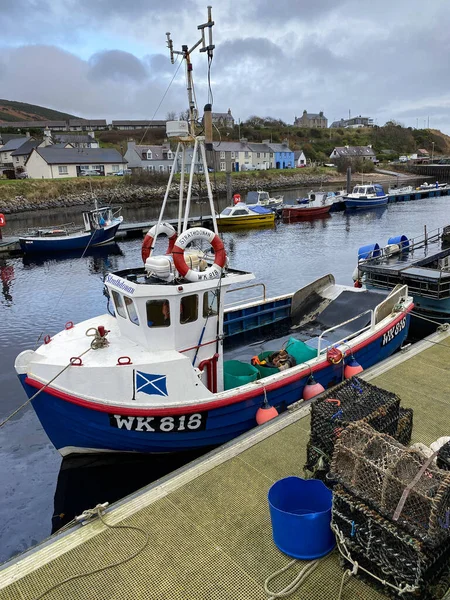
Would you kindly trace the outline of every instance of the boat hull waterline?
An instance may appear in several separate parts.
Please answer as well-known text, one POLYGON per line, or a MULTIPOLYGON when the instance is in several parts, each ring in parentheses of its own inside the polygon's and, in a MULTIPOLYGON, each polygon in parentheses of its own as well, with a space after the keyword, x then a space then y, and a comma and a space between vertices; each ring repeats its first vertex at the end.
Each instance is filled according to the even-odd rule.
POLYGON ((92 232, 83 232, 76 234, 63 236, 41 237, 23 237, 18 239, 22 250, 27 253, 48 252, 56 251, 61 252, 83 249, 87 247, 95 247, 113 242, 121 221, 92 232))
MULTIPOLYGON (((149 453, 176 452, 222 444, 256 426, 256 413, 263 403, 265 392, 269 403, 282 411, 302 398, 302 392, 310 373, 310 368, 299 367, 281 372, 266 382, 262 379, 241 389, 228 390, 196 404, 163 408, 150 408, 114 407, 73 396, 56 388, 48 386, 31 403, 47 435, 61 454, 114 451, 121 452, 131 451, 149 453)), ((355 358, 365 369, 387 358, 402 346, 407 336, 413 304, 411 304, 387 323, 361 341, 353 340, 346 345, 355 358)), ((321 359, 311 366, 316 380, 326 388, 339 383, 343 378, 344 361, 336 365, 330 363, 322 354, 321 359)), ((24 374, 18 376, 29 398, 45 385, 24 374)))

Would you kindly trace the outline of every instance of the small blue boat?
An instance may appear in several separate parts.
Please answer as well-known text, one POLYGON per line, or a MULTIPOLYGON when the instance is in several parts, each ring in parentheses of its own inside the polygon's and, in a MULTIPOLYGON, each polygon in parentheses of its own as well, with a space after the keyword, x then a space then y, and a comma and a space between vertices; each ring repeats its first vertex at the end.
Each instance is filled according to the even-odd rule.
POLYGON ((96 205, 95 209, 83 212, 84 228, 77 228, 72 224, 42 228, 31 231, 28 235, 19 237, 20 247, 24 253, 46 253, 63 252, 91 248, 113 242, 117 231, 124 218, 118 215, 120 207, 114 210, 108 206, 100 207, 96 205))
POLYGON ((361 209, 372 208, 387 205, 388 201, 388 197, 383 188, 380 184, 371 184, 367 185, 363 185, 355 186, 352 192, 344 197, 345 207, 347 209, 361 209))

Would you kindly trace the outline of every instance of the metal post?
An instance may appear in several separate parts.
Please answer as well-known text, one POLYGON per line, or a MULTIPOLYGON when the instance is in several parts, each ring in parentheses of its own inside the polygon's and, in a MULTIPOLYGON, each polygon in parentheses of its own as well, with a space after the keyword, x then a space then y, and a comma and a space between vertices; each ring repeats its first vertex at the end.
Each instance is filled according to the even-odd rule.
POLYGON ((165 209, 174 173, 176 168, 181 142, 178 143, 171 170, 165 194, 159 215, 157 224, 156 229, 156 233, 153 241, 153 245, 150 249, 149 257, 151 256, 159 233, 160 224, 161 224, 165 209))
POLYGON ((205 147, 203 138, 199 143, 200 151, 202 159, 208 195, 213 225, 214 232, 218 235, 218 230, 215 212, 211 185, 209 175, 207 164, 205 147))
POLYGON ((227 172, 226 175, 226 191, 227 203, 230 203, 232 198, 232 185, 231 172, 227 172))
POLYGON ((424 246, 427 246, 428 244, 427 231, 427 227, 428 226, 424 225, 424 246))
POLYGON ((180 180, 179 203, 177 233, 180 234, 181 232, 182 213, 184 190, 184 181, 185 167, 186 159, 185 161, 186 151, 186 145, 182 143, 182 152, 180 180))
POLYGON ((183 226, 183 234, 187 230, 189 213, 190 211, 190 204, 192 192, 193 179, 195 167, 196 159, 197 161, 198 143, 198 138, 195 138, 194 147, 191 166, 189 180, 187 195, 186 202, 184 219, 183 226))
POLYGON ((347 193, 350 193, 351 191, 351 167, 348 167, 347 170, 347 193))

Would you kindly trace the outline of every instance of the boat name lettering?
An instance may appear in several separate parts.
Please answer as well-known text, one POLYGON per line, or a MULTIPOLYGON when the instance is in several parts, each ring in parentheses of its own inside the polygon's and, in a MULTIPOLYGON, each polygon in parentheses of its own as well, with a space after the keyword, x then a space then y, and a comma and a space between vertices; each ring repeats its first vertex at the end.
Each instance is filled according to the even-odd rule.
POLYGON ((406 321, 408 320, 404 316, 398 323, 390 328, 383 336, 381 345, 384 346, 394 339, 406 326, 406 321))
POLYGON ((185 415, 154 417, 126 416, 115 414, 109 414, 110 426, 120 429, 125 429, 129 431, 150 432, 166 433, 173 432, 183 432, 206 430, 207 412, 201 412, 185 415))
POLYGON ((113 285, 130 294, 133 294, 136 289, 126 284, 125 282, 118 278, 113 277, 112 275, 108 274, 105 281, 108 283, 113 285))

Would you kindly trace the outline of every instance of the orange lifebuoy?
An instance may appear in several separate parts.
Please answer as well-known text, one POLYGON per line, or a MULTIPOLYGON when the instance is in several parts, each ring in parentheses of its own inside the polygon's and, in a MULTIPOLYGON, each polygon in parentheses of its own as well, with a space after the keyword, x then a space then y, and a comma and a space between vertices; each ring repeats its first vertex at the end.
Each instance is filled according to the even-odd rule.
POLYGON ((337 348, 333 347, 328 349, 327 354, 327 359, 330 363, 334 364, 338 364, 343 361, 344 356, 341 350, 337 348))
POLYGON ((141 254, 144 264, 153 249, 154 239, 159 235, 163 233, 169 238, 169 242, 168 247, 166 254, 171 254, 176 240, 177 238, 177 234, 173 226, 168 223, 161 223, 159 227, 155 225, 149 230, 145 237, 142 245, 141 254))
POLYGON ((6 220, 4 214, 1 214, 0 212, 0 227, 2 227, 6 225, 6 220))
POLYGON ((198 227, 186 231, 178 237, 172 251, 174 262, 174 266, 180 275, 189 281, 199 281, 220 278, 223 269, 226 263, 226 254, 222 240, 214 232, 204 228, 198 227), (202 272, 192 270, 187 264, 184 258, 184 250, 191 241, 201 239, 209 242, 213 248, 215 253, 215 257, 214 264, 202 272))

